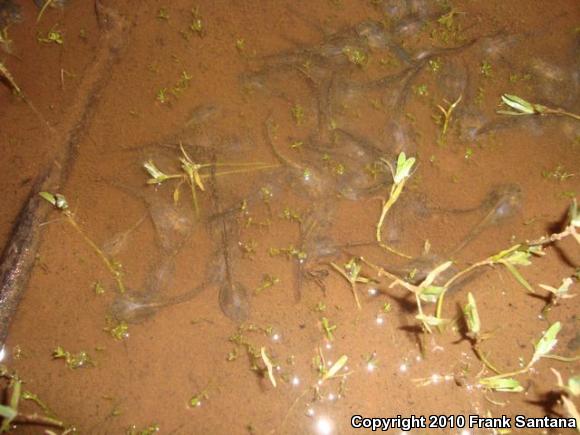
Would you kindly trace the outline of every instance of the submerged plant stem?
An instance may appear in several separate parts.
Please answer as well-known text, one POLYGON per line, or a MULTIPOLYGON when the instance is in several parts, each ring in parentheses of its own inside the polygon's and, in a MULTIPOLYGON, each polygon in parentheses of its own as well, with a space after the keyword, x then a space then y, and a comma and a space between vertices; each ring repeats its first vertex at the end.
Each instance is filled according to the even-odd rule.
POLYGON ((382 229, 386 215, 390 209, 394 204, 397 200, 401 193, 405 183, 405 180, 403 180, 399 183, 397 183, 392 186, 390 194, 388 200, 383 203, 381 214, 376 228, 376 239, 379 245, 386 250, 394 254, 402 257, 408 259, 412 258, 412 257, 397 250, 389 246, 382 241, 382 229))
POLYGON ((125 293, 125 287, 121 277, 121 274, 118 269, 107 255, 97 246, 93 240, 88 237, 80 227, 74 218, 74 216, 68 211, 66 210, 63 212, 66 217, 69 223, 82 237, 85 241, 103 261, 115 280, 118 288, 121 293, 125 293))

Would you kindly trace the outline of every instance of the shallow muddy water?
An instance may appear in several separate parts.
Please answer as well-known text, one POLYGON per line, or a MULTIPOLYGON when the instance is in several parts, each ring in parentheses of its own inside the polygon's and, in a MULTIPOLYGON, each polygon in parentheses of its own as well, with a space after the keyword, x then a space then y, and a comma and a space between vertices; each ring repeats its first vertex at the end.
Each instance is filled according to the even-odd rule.
MULTIPOLYGON (((558 288, 564 278, 571 278, 570 294, 578 294, 580 247, 572 235, 544 246, 545 255, 531 256, 531 265, 515 267, 534 291, 532 295, 503 264, 480 267, 458 279, 445 295, 441 316, 449 321, 441 328, 421 324, 413 289, 444 261, 454 261, 434 283, 443 285, 459 272, 510 247, 565 230, 568 210, 580 191, 580 75, 580 7, 577 1, 415 0, 220 1, 56 2, 40 15, 35 1, 0 0, 0 26, 7 26, 0 42, 0 182, 4 205, 0 209, 0 247, 20 242, 10 235, 24 221, 21 212, 40 174, 49 174, 41 188, 66 196, 67 211, 41 204, 28 244, 39 247, 25 259, 33 266, 28 280, 0 280, 1 291, 24 291, 3 346, 5 405, 14 389, 6 379, 15 373, 48 409, 22 398, 14 433, 61 433, 72 426, 81 433, 161 433, 336 434, 353 432, 351 416, 379 417, 449 415, 568 417, 553 369, 566 380, 579 373, 579 299, 563 298, 548 311, 549 293, 540 284, 558 288), (495 374, 481 355, 502 373, 516 372, 528 363, 542 334, 557 321, 562 325, 552 353, 572 360, 541 359, 515 376, 521 392, 502 392, 482 386, 481 380, 495 374), (396 189, 392 171, 401 152, 417 160, 377 235, 382 206, 396 189), (518 116, 498 114, 503 93, 514 95, 561 112, 518 116), (469 292, 475 297, 485 339, 475 347, 462 312, 469 292), (21 419, 49 415, 63 427, 24 424, 21 419), (348 281, 359 265, 362 269, 353 289, 348 281), (59 347, 70 354, 63 358, 54 353, 59 347)), ((495 433, 490 428, 414 429, 416 433, 495 433)), ((525 433, 574 433, 565 429, 525 429, 525 433)), ((422 301, 424 314, 435 315, 435 304, 422 301)), ((3 293, 1 311, 10 313, 3 293)))

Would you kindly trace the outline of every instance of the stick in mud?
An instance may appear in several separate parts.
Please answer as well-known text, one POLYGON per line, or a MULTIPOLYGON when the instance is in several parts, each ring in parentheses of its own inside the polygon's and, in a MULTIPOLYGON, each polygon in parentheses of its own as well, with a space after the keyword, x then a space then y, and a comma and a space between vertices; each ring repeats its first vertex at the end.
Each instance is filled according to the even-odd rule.
POLYGON ((5 344, 11 322, 29 280, 40 242, 39 224, 45 220, 50 210, 48 204, 37 195, 41 191, 54 191, 62 186, 67 178, 75 156, 75 148, 93 117, 96 110, 95 100, 110 78, 110 69, 114 59, 124 44, 129 27, 123 18, 115 11, 104 5, 101 0, 95 0, 95 8, 99 27, 103 32, 101 36, 101 44, 90 67, 86 71, 78 88, 75 102, 68 111, 69 115, 62 124, 61 135, 56 132, 50 137, 54 145, 49 152, 50 156, 47 163, 51 167, 38 177, 29 197, 21 210, 18 219, 0 260, 0 346, 5 344))

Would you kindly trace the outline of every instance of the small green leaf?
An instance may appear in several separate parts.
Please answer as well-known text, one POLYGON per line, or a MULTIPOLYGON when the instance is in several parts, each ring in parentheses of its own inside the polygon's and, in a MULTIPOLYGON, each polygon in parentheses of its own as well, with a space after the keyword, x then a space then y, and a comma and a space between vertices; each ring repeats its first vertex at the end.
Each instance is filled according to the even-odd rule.
POLYGON ((436 303, 440 295, 445 291, 445 287, 431 285, 426 287, 421 287, 421 290, 419 296, 422 300, 429 303, 436 303))
POLYGON ((329 379, 335 376, 345 365, 348 359, 347 355, 342 355, 322 377, 322 381, 328 380, 329 379))
POLYGON ((416 159, 413 156, 407 159, 405 153, 401 152, 398 157, 396 169, 394 177, 394 183, 397 184, 401 183, 403 180, 409 177, 411 169, 414 164, 416 159))
POLYGON ((480 332, 481 328, 480 318, 478 312, 475 299, 470 291, 468 294, 468 302, 465 306, 463 311, 470 334, 471 333, 476 336, 478 336, 480 332))
POLYGON ((490 378, 479 379, 479 383, 483 386, 490 389, 501 392, 509 392, 516 393, 523 392, 524 389, 518 381, 512 378, 496 378, 492 377, 490 378))
POLYGON ((2 417, 10 422, 17 416, 17 411, 9 407, 4 405, 0 405, 0 416, 2 416, 2 417))
POLYGON ((526 114, 530 115, 535 113, 534 106, 527 101, 517 96, 508 94, 501 95, 502 102, 513 109, 520 114, 526 114))
POLYGON ((554 348, 557 343, 557 335, 561 329, 561 322, 556 322, 552 324, 535 345, 535 351, 531 361, 530 360, 529 367, 536 362, 541 358, 546 355, 554 348))
POLYGON ((56 206, 56 196, 48 192, 40 192, 39 195, 44 199, 50 203, 54 206, 56 206))

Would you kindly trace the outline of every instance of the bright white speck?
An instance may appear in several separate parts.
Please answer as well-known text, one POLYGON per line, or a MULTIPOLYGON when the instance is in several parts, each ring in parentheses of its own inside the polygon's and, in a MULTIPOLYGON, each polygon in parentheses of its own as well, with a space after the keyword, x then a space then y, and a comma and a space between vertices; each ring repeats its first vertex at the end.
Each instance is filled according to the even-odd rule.
POLYGON ((384 323, 384 318, 380 315, 376 317, 376 321, 375 319, 377 325, 383 325, 384 323))
POLYGON ((333 431, 333 426, 332 421, 325 417, 321 417, 319 418, 318 418, 315 424, 315 429, 317 434, 322 435, 330 435, 333 431))
POLYGON ((296 376, 294 376, 291 381, 292 385, 294 386, 298 386, 300 383, 300 379, 296 376))
POLYGON ((276 333, 272 335, 272 339, 275 343, 276 342, 280 340, 280 335, 277 333, 276 333))
POLYGON ((464 430, 459 434, 464 435, 471 435, 471 431, 467 430, 464 430))
POLYGON ((441 376, 437 374, 433 374, 431 377, 431 379, 432 383, 436 384, 440 382, 441 380, 441 376))
POLYGON ((367 370, 368 372, 372 372, 374 371, 376 367, 374 363, 370 362, 368 363, 367 364, 367 370))
POLYGON ((5 346, 1 346, 3 347, 0 350, 0 362, 4 360, 6 356, 6 350, 5 346))
POLYGON ((306 415, 310 417, 312 417, 316 414, 315 413, 314 409, 310 408, 308 408, 306 412, 306 415))
POLYGON ((419 355, 418 354, 415 358, 416 362, 420 362, 422 361, 422 357, 419 355))
POLYGON ((329 393, 327 397, 327 398, 329 401, 333 401, 337 398, 336 397, 333 393, 329 393))
POLYGON ((378 294, 378 290, 375 288, 369 288, 368 291, 368 295, 371 296, 376 296, 378 294))
POLYGON ((408 368, 407 364, 403 363, 402 363, 399 368, 399 371, 405 373, 403 372, 407 372, 408 368))
POLYGON ((328 350, 332 349, 332 344, 329 342, 328 342, 325 344, 325 348, 328 350))

